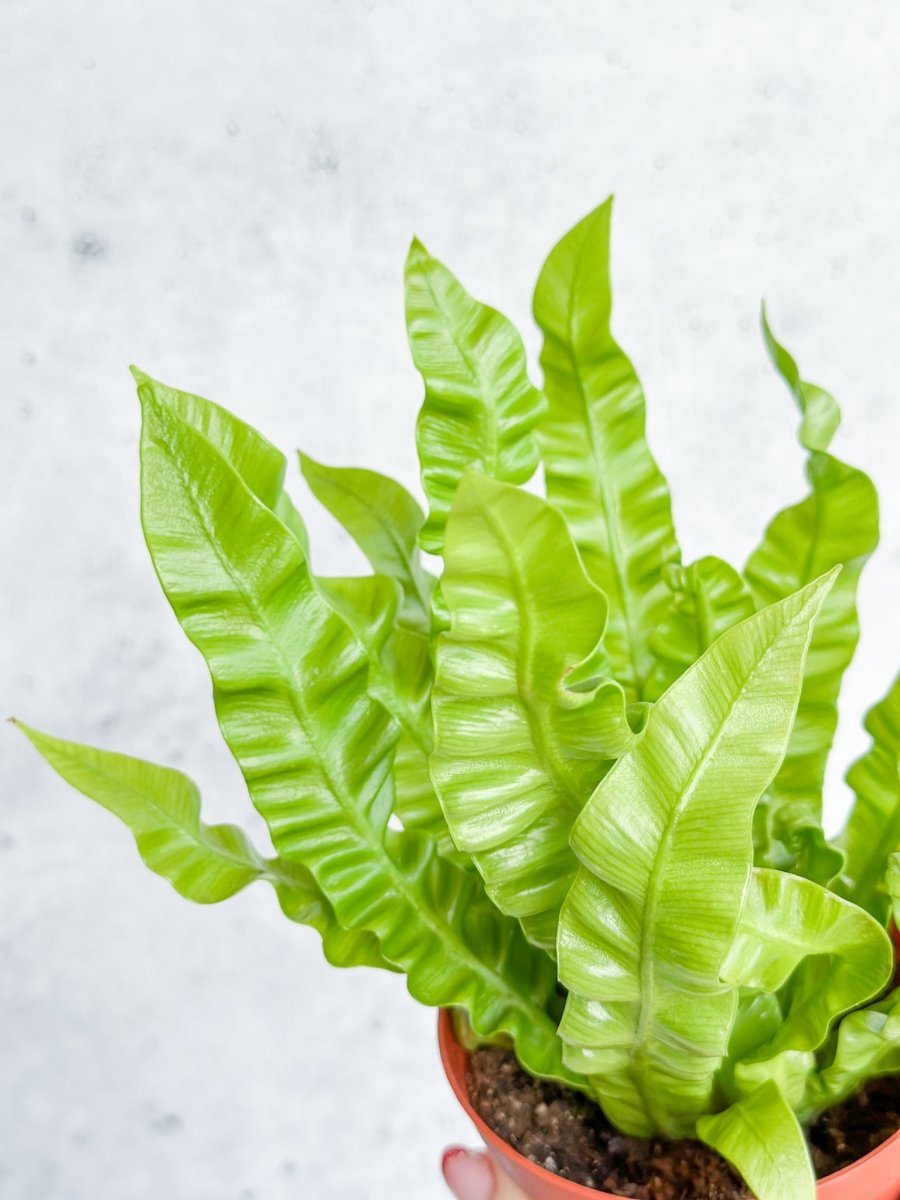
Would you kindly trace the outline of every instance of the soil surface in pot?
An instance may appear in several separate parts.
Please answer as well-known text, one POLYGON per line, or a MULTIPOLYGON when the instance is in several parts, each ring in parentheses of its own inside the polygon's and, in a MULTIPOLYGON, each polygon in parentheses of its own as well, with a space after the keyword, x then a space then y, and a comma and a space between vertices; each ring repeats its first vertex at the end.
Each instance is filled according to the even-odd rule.
MULTIPOLYGON (((467 1081, 471 1103, 492 1130, 526 1157, 565 1179, 634 1200, 754 1200, 751 1194, 721 1156, 696 1141, 642 1140, 621 1135, 609 1125, 598 1107, 569 1089, 533 1079, 520 1068, 512 1052, 498 1047, 481 1047, 471 1055, 467 1081)), ((809 1142, 818 1177, 823 1177, 864 1156, 900 1128, 900 1076, 875 1081, 864 1093, 822 1115, 809 1130, 809 1142)))

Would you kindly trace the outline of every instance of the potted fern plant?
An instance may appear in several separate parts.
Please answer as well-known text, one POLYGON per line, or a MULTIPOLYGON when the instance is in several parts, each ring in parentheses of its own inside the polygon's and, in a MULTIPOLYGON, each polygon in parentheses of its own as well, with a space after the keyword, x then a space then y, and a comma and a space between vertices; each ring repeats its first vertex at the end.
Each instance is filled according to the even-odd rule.
POLYGON ((413 998, 441 1009, 440 1042, 451 1082, 497 1157, 535 1200, 596 1195, 672 1196, 683 1162, 680 1197, 894 1200, 900 1195, 899 1109, 900 991, 892 990, 891 903, 900 892, 900 680, 867 717, 873 745, 848 776, 858 798, 842 837, 831 843, 821 825, 821 793, 841 680, 857 642, 856 582, 878 539, 877 499, 869 478, 829 453, 840 412, 830 394, 808 383, 762 321, 769 352, 798 404, 810 492, 774 518, 742 572, 714 556, 682 564, 666 484, 644 440, 644 400, 633 366, 610 334, 609 237, 609 201, 578 224, 551 252, 538 281, 533 310, 543 333, 543 392, 529 381, 522 341, 505 317, 476 300, 416 241, 406 262, 407 329, 426 393, 416 429, 428 513, 397 483, 370 470, 328 467, 301 455, 306 483, 367 554, 371 575, 328 579, 312 573, 305 525, 284 489, 285 459, 263 436, 218 406, 135 373, 141 407, 142 527, 158 577, 184 630, 208 663, 219 725, 271 834, 274 854, 259 852, 236 826, 203 824, 196 786, 178 771, 20 728, 61 776, 130 826, 144 862, 191 901, 217 903, 260 879, 272 885, 286 917, 319 930, 328 962, 404 971, 413 998), (843 1136, 843 1159, 822 1151, 822 1121, 843 1136), (522 488, 543 463, 547 499, 522 488), (440 579, 423 566, 420 548, 444 561, 440 579))

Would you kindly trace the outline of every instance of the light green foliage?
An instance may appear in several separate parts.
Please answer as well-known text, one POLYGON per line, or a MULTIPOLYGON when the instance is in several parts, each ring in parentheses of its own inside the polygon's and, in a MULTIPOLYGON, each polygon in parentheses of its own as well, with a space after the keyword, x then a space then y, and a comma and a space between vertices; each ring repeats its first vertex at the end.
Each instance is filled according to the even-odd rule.
POLYGON ((606 645, 614 674, 632 699, 640 699, 654 662, 648 643, 670 600, 661 567, 679 558, 668 488, 644 439, 645 401, 634 367, 613 338, 610 328, 612 299, 609 272, 611 199, 585 218, 554 247, 541 272, 534 296, 534 315, 545 336, 541 357, 549 408, 539 432, 548 496, 564 515, 592 580, 604 591, 610 608, 606 645))
POLYGON ((645 689, 647 700, 657 700, 700 656, 726 630, 755 612, 755 604, 746 583, 735 569, 719 558, 708 556, 686 566, 671 564, 664 569, 663 576, 672 594, 668 610, 651 638, 650 646, 656 661, 645 689))
POLYGON ((419 538, 424 549, 440 554, 444 527, 453 496, 464 471, 472 466, 493 479, 514 483, 527 482, 539 463, 534 431, 546 404, 528 378, 524 347, 518 333, 504 316, 471 297, 452 274, 415 239, 410 249, 406 266, 406 314, 411 353, 427 389, 415 430, 424 486, 431 508, 419 538))
POLYGON ((547 1074, 561 1074, 555 1030, 543 1007, 551 996, 553 973, 525 945, 515 926, 479 894, 473 876, 437 856, 429 838, 387 828, 394 802, 390 762, 399 731, 383 705, 367 691, 368 657, 362 643, 315 586, 305 556, 287 529, 252 496, 226 461, 150 392, 144 392, 142 520, 155 567, 179 620, 210 666, 220 726, 245 776, 252 800, 268 824, 277 853, 308 866, 346 928, 373 931, 386 958, 407 972, 411 991, 427 1002, 468 1005, 479 1033, 518 1032, 523 1059, 547 1074), (202 494, 193 488, 195 470, 205 480, 202 494))
POLYGON ((318 930, 329 962, 402 971, 416 1000, 456 1009, 468 1040, 511 1041, 524 1068, 589 1094, 626 1133, 700 1137, 735 1164, 759 1200, 813 1200, 815 1182, 802 1126, 879 1075, 900 1072, 900 997, 887 989, 893 960, 886 925, 900 907, 900 678, 865 720, 873 744, 847 775, 857 801, 838 845, 829 844, 821 828, 822 788, 840 684, 857 642, 856 584, 878 537, 877 501, 870 480, 829 453, 841 417, 832 396, 805 380, 763 321, 769 353, 799 406, 810 494, 775 517, 743 572, 711 555, 682 566, 666 482, 645 441, 645 401, 635 370, 611 334, 610 201, 579 222, 550 252, 534 296, 546 396, 529 381, 523 342, 508 320, 475 299, 416 241, 406 263, 406 306, 410 347, 426 391, 415 432, 428 515, 402 486, 378 472, 299 459, 308 487, 365 552, 372 574, 324 579, 312 571, 306 527, 285 490, 286 458, 253 428, 213 403, 135 373, 141 405, 141 516, 153 564, 177 619, 209 668, 218 720, 275 850, 260 854, 237 826, 203 823, 196 785, 175 770, 21 729, 60 776, 118 817, 132 831, 144 862, 191 901, 217 903, 259 880, 272 886, 287 917, 318 930), (543 461, 547 500, 523 488, 543 461), (439 579, 425 569, 419 547, 444 558, 439 579))
POLYGON ((846 864, 836 889, 882 920, 887 920, 891 895, 897 898, 897 891, 886 886, 885 871, 893 853, 900 850, 900 676, 897 676, 885 698, 867 713, 864 726, 872 739, 871 748, 848 770, 847 781, 857 797, 839 844, 846 855, 846 864))
POLYGON ((425 517, 417 502, 399 483, 376 472, 362 469, 325 467, 302 453, 300 459, 303 476, 315 496, 349 532, 365 554, 374 570, 398 581, 402 590, 403 602, 399 615, 406 626, 427 633, 430 627, 430 597, 434 581, 426 573, 421 563, 417 541, 425 517))
POLYGON ((182 421, 217 448, 219 452, 233 467, 256 498, 282 520, 294 534, 304 551, 308 553, 308 536, 303 522, 283 487, 287 464, 284 455, 257 431, 221 407, 201 397, 174 389, 152 379, 136 367, 132 367, 131 372, 138 386, 139 396, 152 395, 182 421))
POLYGON ((340 926, 331 906, 309 871, 299 863, 278 857, 266 858, 258 853, 242 830, 231 824, 205 825, 200 818, 200 795, 193 781, 177 770, 54 738, 19 723, 24 734, 63 779, 114 814, 131 830, 144 863, 155 873, 168 880, 180 895, 199 904, 212 904, 227 899, 254 881, 263 880, 274 887, 284 913, 292 920, 313 927, 321 934, 326 957, 335 966, 366 965, 395 969, 380 955, 375 937, 367 931, 347 931, 340 926))
POLYGON ((757 1196, 766 1200, 812 1200, 815 1192, 815 1179, 802 1130, 794 1114, 776 1085, 772 1082, 763 1085, 749 1097, 717 1115, 705 1116, 698 1124, 698 1136, 720 1153, 734 1165, 757 1196))
POLYGON ((447 524, 442 594, 450 616, 449 629, 438 638, 436 678, 432 703, 437 741, 430 768, 456 844, 472 855, 493 900, 505 912, 521 918, 526 932, 538 945, 554 950, 558 910, 574 876, 576 861, 568 843, 572 823, 610 761, 634 741, 621 686, 605 677, 606 664, 599 652, 607 616, 606 599, 586 575, 561 515, 544 500, 473 473, 463 478, 447 524))
POLYGON ((885 886, 891 902, 891 916, 895 926, 900 915, 900 852, 895 851, 889 855, 887 869, 885 876, 885 886))
POLYGON ((801 1102, 796 1106, 801 1119, 810 1120, 815 1114, 847 1099, 865 1082, 878 1076, 900 1072, 900 991, 894 990, 884 998, 847 1016, 833 1033, 828 1045, 820 1055, 820 1068, 809 1074, 801 1102))
POLYGON ((721 968, 721 978, 742 988, 774 995, 790 984, 781 996, 782 1020, 774 1036, 763 1041, 753 1052, 753 1061, 760 1062, 788 1050, 818 1050, 835 1019, 881 992, 890 976, 893 959, 892 945, 883 927, 859 907, 841 899, 812 880, 766 868, 755 868, 746 891, 736 937, 721 968))
POLYGON ((431 654, 431 599, 435 581, 423 568, 417 541, 425 518, 417 502, 400 484, 375 472, 361 469, 325 467, 301 453, 301 471, 314 494, 354 538, 379 576, 319 581, 319 585, 363 643, 369 656, 369 691, 401 724, 394 760, 395 810, 407 826, 425 829, 437 838, 444 855, 463 863, 453 845, 429 775, 428 758, 434 746, 429 700, 433 677, 431 654), (399 603, 389 592, 399 588, 399 603))
POLYGON ((593 794, 574 826, 571 844, 582 866, 563 906, 559 932, 559 978, 570 991, 561 1027, 570 1067, 588 1075, 609 1117, 628 1133, 645 1137, 658 1130, 675 1137, 689 1135, 712 1102, 716 1074, 726 1053, 737 1004, 737 986, 723 979, 723 963, 737 934, 752 867, 752 815, 755 804, 776 771, 797 705, 812 624, 833 580, 827 578, 729 630, 653 707, 643 738, 616 765, 593 794))
POLYGON ((808 497, 776 515, 746 566, 746 576, 758 606, 774 603, 840 563, 842 572, 816 626, 797 718, 782 766, 757 815, 757 863, 795 871, 826 883, 841 870, 841 857, 826 846, 821 829, 821 799, 826 763, 837 722, 837 700, 843 675, 853 656, 859 633, 856 598, 859 575, 878 542, 878 504, 874 487, 866 475, 829 454, 828 448, 841 420, 838 406, 827 392, 803 380, 792 357, 774 337, 763 314, 763 333, 774 365, 791 390, 801 414, 799 441, 807 453, 808 497))

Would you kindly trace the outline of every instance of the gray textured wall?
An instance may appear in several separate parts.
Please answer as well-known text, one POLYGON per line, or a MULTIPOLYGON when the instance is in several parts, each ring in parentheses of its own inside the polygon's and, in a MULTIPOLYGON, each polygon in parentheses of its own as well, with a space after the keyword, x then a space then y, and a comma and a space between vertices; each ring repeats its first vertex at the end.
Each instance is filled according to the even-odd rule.
MULTIPOLYGON (((899 9, 888 0, 589 3, 345 0, 6 2, 0 8, 3 151, 0 161, 0 455, 2 550, 0 708, 61 733, 184 766, 201 782, 213 818, 242 815, 241 786, 214 729, 204 669, 167 612, 142 545, 137 519, 136 410, 127 363, 220 400, 289 449, 299 444, 328 461, 371 464, 415 482, 412 426, 421 388, 408 361, 402 319, 401 262, 414 229, 470 286, 528 327, 529 288, 550 241, 611 190, 616 192, 617 333, 638 361, 651 401, 650 438, 672 482, 685 550, 741 558, 772 511, 803 488, 790 400, 765 363, 755 325, 760 296, 811 376, 834 389, 846 411, 837 451, 872 472, 884 498, 884 546, 862 589, 865 636, 846 688, 839 760, 862 746, 857 717, 900 662, 896 616, 900 565, 900 436, 899 9)), ((284 923, 264 889, 212 910, 192 909, 140 867, 127 833, 53 779, 11 730, 2 734, 0 977, 0 1194, 13 1200, 438 1200, 437 1149, 465 1132, 435 1062, 432 1014, 413 1006, 397 979, 327 969, 312 934, 284 923)), ((312 518, 317 564, 330 571, 359 561, 333 524, 312 518)), ((828 811, 837 820, 845 800, 836 770, 828 811)))

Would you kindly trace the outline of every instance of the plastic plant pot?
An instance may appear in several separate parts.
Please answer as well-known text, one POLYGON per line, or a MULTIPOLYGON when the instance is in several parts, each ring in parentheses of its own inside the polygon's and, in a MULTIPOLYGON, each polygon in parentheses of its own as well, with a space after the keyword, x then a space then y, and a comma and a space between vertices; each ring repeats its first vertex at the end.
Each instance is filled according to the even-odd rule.
MULTIPOLYGON (((620 1197, 562 1179, 524 1157, 494 1133, 476 1112, 470 1103, 466 1084, 467 1052, 456 1037, 450 1010, 442 1010, 439 1015, 438 1032, 440 1052, 445 1071, 454 1093, 483 1140, 492 1159, 499 1168, 507 1173, 530 1200, 622 1200, 620 1197)), ((900 1130, 869 1154, 839 1171, 818 1181, 816 1194, 819 1200, 900 1200, 900 1130)))

